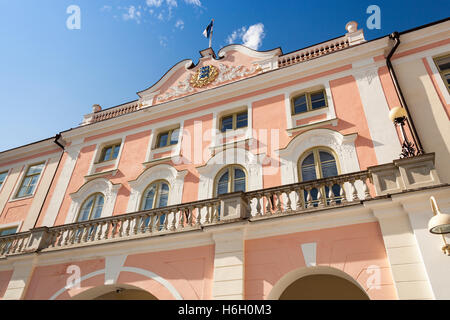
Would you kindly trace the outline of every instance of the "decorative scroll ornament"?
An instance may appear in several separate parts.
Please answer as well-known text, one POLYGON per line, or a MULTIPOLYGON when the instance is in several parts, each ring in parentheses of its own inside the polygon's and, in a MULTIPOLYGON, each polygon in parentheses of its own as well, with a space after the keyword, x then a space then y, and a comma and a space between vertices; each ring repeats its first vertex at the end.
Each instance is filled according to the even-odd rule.
POLYGON ((213 82, 217 77, 219 73, 219 70, 215 67, 211 65, 207 66, 205 66, 198 69, 192 76, 190 82, 191 85, 196 88, 200 88, 205 86, 213 82))

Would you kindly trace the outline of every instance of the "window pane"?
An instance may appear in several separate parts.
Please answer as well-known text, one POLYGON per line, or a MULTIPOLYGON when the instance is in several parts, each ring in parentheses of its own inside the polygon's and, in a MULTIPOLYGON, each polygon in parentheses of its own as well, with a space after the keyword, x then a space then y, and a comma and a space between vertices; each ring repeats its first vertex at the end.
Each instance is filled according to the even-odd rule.
POLYGON ((335 159, 333 155, 327 152, 320 151, 319 154, 321 164, 322 172, 322 177, 324 178, 328 177, 337 176, 338 174, 336 163, 335 159))
POLYGON ((23 181, 19 191, 17 195, 17 197, 22 197, 26 195, 28 187, 31 181, 32 177, 26 177, 23 181))
POLYGON ((167 206, 168 202, 169 191, 169 187, 166 183, 162 183, 160 188, 158 208, 165 207, 167 206))
POLYGON ((228 191, 229 174, 227 170, 221 177, 219 180, 218 185, 218 189, 217 194, 219 195, 228 193, 229 189, 228 191))
POLYGON ((164 133, 160 135, 159 138, 158 146, 156 147, 162 147, 167 146, 168 142, 168 133, 164 133))
POLYGON ((235 179, 244 178, 245 178, 245 172, 243 170, 239 169, 235 169, 235 179))
POLYGON ((98 195, 97 194, 96 199, 95 207, 94 207, 91 219, 97 219, 101 217, 101 213, 103 208, 104 201, 104 197, 102 195, 98 195))
POLYGON ((245 182, 245 178, 243 179, 238 179, 234 181, 234 192, 237 192, 241 191, 245 192, 246 190, 245 182))
POLYGON ((171 137, 170 144, 173 145, 178 143, 179 135, 179 131, 181 130, 177 129, 172 132, 171 137))
POLYGON ((248 125, 248 115, 246 111, 245 113, 243 113, 237 114, 237 119, 236 128, 240 128, 247 127, 248 125))
POLYGON ((303 160, 302 166, 310 165, 314 165, 314 155, 312 152, 310 155, 303 160))
POLYGON ((13 227, 15 228, 11 228, 0 230, 0 236, 4 236, 9 235, 16 233, 17 229, 17 227, 13 227))
POLYGON ((4 173, 0 173, 0 189, 2 185, 5 180, 6 176, 7 176, 7 172, 2 172, 4 173))
POLYGON ((142 206, 141 210, 149 210, 153 208, 153 205, 156 188, 155 185, 152 185, 144 195, 143 208, 142 206))
POLYGON ((44 166, 43 162, 42 164, 35 165, 30 167, 27 173, 27 177, 29 175, 36 174, 42 173, 41 172, 44 166))
POLYGON ((295 114, 308 111, 307 110, 306 94, 301 96, 294 99, 294 112, 295 114))
POLYGON ((111 155, 112 151, 112 147, 109 147, 105 149, 104 157, 103 157, 102 161, 106 161, 110 160, 111 155))
POLYGON ((232 130, 233 128, 233 116, 228 116, 223 118, 222 119, 222 126, 221 131, 224 132, 227 130, 232 130))
POLYGON ((448 87, 450 84, 450 71, 449 73, 445 75, 446 83, 448 87))
POLYGON ((120 149, 120 145, 118 145, 114 147, 114 150, 113 154, 112 159, 117 159, 120 149))
POLYGON ((80 211, 78 221, 85 221, 89 219, 89 214, 94 203, 95 196, 91 196, 84 204, 80 211))
POLYGON ((324 96, 324 92, 322 91, 323 92, 319 92, 311 94, 311 101, 313 111, 315 109, 321 108, 326 106, 325 98, 324 96))
POLYGON ((314 159, 314 155, 312 152, 310 155, 303 160, 301 168, 302 180, 303 181, 308 181, 317 179, 316 171, 315 166, 314 159))
POLYGON ((445 70, 450 69, 450 56, 442 58, 436 60, 438 66, 441 72, 445 70))

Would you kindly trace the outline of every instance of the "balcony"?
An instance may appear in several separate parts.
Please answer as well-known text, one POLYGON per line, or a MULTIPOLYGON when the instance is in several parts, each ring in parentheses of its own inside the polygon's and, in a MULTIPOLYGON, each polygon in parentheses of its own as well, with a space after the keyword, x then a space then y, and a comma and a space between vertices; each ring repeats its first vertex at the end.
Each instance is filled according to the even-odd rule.
POLYGON ((199 231, 208 226, 227 224, 243 221, 250 223, 260 220, 282 218, 286 216, 308 214, 323 210, 359 205, 365 201, 399 193, 441 185, 434 166, 434 153, 416 157, 396 160, 392 163, 371 167, 364 171, 317 180, 253 191, 228 194, 216 198, 145 211, 47 228, 43 227, 11 235, 0 237, 0 257, 12 256, 36 252, 44 252, 152 237, 191 231, 199 231))

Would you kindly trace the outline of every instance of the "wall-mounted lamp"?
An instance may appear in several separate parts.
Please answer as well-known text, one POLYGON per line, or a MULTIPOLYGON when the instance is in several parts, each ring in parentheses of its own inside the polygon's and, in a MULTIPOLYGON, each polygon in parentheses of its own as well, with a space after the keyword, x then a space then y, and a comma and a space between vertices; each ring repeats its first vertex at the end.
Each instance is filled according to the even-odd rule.
POLYGON ((400 107, 395 107, 390 111, 389 116, 389 117, 394 124, 395 125, 399 125, 401 130, 403 140, 402 147, 402 152, 400 155, 401 158, 411 157, 416 155, 416 151, 413 143, 409 141, 406 135, 404 128, 406 122, 407 116, 406 110, 404 108, 400 107))
POLYGON ((440 212, 439 208, 436 201, 434 197, 430 198, 431 205, 434 215, 429 221, 428 226, 430 233, 434 234, 438 234, 442 235, 444 241, 444 245, 442 249, 444 253, 450 256, 450 245, 446 243, 445 234, 450 234, 450 214, 440 212))

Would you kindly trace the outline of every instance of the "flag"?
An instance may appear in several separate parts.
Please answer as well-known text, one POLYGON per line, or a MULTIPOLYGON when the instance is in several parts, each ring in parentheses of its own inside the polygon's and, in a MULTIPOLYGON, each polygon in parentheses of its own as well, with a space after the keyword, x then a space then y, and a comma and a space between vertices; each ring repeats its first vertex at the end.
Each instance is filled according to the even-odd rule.
POLYGON ((206 28, 203 33, 203 34, 206 38, 210 38, 210 36, 212 31, 213 25, 213 21, 215 20, 212 20, 208 26, 206 28))

